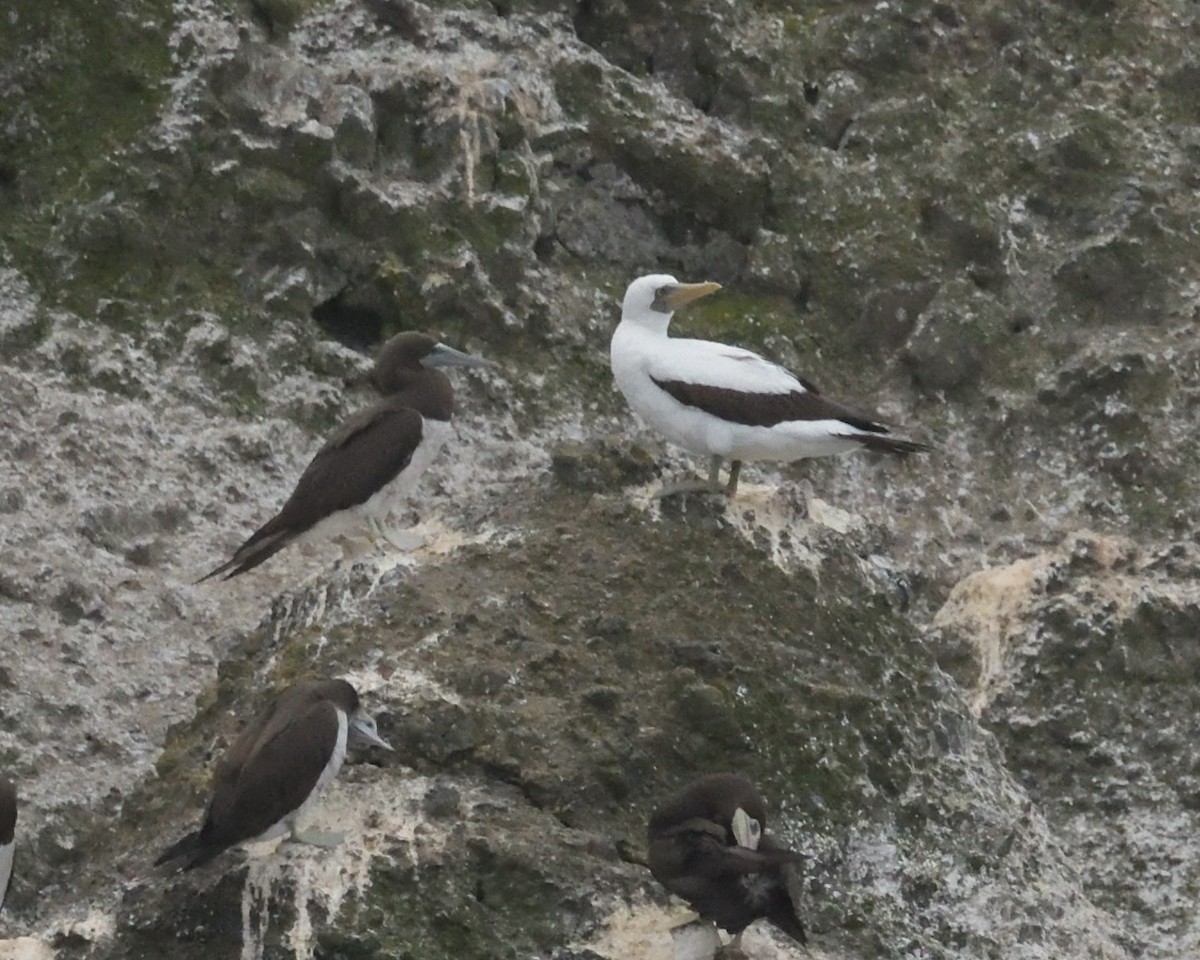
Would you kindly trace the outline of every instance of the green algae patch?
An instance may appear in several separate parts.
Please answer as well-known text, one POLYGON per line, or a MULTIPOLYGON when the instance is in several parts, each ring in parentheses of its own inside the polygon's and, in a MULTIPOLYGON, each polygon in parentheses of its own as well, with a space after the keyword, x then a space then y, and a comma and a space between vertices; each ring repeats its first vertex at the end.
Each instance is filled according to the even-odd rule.
POLYGON ((579 909, 577 903, 564 903, 561 880, 553 876, 556 866, 506 849, 502 833, 493 838, 475 837, 454 840, 451 849, 442 855, 451 862, 413 865, 400 858, 392 862, 377 859, 372 874, 367 902, 361 909, 367 938, 346 938, 331 929, 320 935, 320 945, 340 957, 367 956, 414 960, 506 960, 543 955, 565 940, 564 918, 579 909))
POLYGON ((741 345, 761 352, 776 344, 779 337, 791 341, 805 337, 804 321, 794 301, 786 296, 749 294, 726 289, 689 307, 686 312, 678 314, 673 322, 672 333, 676 336, 690 336, 741 345))
POLYGON ((173 4, 167 0, 65 0, 51 4, 35 0, 12 0, 6 6, 6 29, 0 33, 0 62, 5 63, 10 86, 20 91, 21 106, 7 124, 0 143, 20 193, 38 202, 77 188, 95 160, 126 144, 154 118, 166 94, 165 80, 172 69, 168 38, 174 23, 173 4))
MULTIPOLYGON (((130 175, 127 168, 117 176, 109 158, 124 152, 156 117, 167 95, 167 80, 173 70, 168 39, 175 22, 173 4, 167 0, 109 0, 45 3, 40 0, 13 0, 4 7, 4 27, 0 31, 0 79, 10 105, 0 137, 0 228, 7 252, 51 303, 73 282, 64 282, 60 263, 55 262, 55 226, 73 205, 107 190, 122 190, 130 175)), ((88 313, 94 308, 96 297, 90 298, 88 313)))

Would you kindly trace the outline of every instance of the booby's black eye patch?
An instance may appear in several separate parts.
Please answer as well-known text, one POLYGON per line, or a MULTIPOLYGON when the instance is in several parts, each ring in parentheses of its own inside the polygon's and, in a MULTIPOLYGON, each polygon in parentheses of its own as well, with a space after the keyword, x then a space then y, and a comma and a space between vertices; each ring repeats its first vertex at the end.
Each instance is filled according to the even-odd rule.
POLYGON ((655 295, 651 305, 651 309, 660 312, 668 313, 672 312, 666 301, 666 299, 675 287, 669 284, 660 287, 655 290, 655 295))

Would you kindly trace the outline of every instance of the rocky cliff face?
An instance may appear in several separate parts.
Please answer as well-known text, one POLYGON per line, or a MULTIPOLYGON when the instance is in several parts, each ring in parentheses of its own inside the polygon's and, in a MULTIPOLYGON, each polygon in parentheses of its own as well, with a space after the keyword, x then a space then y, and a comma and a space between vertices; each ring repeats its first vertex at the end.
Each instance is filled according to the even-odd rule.
MULTIPOLYGON (((111 0, 90 4, 14 0, 0 29, 0 88, 10 109, 0 130, 0 622, 8 654, 0 671, 0 762, 21 788, 19 847, 2 957, 665 958, 682 908, 654 886, 644 866, 644 822, 655 799, 698 772, 737 768, 757 780, 773 803, 773 829, 806 854, 804 910, 818 957, 1178 958, 1200 952, 1197 489, 1200 107, 1194 3, 803 3, 335 0, 111 0), (644 432, 612 389, 605 351, 625 283, 651 268, 726 284, 723 294, 675 318, 678 331, 748 345, 908 425, 938 453, 905 464, 862 456, 750 471, 737 501, 660 506, 648 493, 689 461, 644 432), (425 543, 412 553, 334 566, 332 553, 290 551, 231 584, 191 584, 276 509, 329 427, 368 399, 355 383, 382 337, 403 328, 429 328, 501 365, 459 377, 458 437, 426 477, 411 512, 425 543), (349 765, 316 816, 349 836, 340 849, 238 853, 181 878, 152 874, 152 856, 200 815, 212 763, 267 693, 300 676, 351 676, 399 751, 349 765)), ((759 959, 795 954, 763 930, 745 941, 759 959)))

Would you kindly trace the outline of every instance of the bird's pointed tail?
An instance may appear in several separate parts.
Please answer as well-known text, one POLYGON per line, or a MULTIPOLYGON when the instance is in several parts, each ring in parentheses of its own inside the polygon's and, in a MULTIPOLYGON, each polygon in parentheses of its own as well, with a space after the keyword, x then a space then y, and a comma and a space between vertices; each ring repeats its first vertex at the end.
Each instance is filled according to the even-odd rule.
POLYGON ((774 911, 769 917, 769 922, 801 945, 807 946, 807 935, 804 926, 792 909, 774 911))
POLYGON ((862 446, 868 449, 903 456, 915 453, 930 452, 933 448, 929 445, 914 441, 905 440, 885 435, 873 434, 862 434, 853 436, 862 446))
POLYGON ((166 865, 168 872, 190 870, 206 864, 226 848, 222 846, 207 846, 202 842, 202 830, 197 830, 188 834, 164 851, 155 861, 154 867, 166 865))
POLYGON ((185 836, 165 850, 154 862, 155 867, 189 858, 200 851, 200 830, 195 830, 185 836))
POLYGON ((294 539, 294 533, 289 530, 280 530, 260 537, 256 534, 236 551, 231 559, 223 563, 196 581, 196 585, 218 576, 226 580, 251 570, 267 560, 294 539))

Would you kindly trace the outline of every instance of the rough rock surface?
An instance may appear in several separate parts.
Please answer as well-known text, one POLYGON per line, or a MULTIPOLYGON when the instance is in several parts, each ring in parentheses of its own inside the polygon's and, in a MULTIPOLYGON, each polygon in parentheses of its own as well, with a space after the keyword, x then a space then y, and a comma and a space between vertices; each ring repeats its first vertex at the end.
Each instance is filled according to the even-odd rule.
MULTIPOLYGON (((1196 5, 1187 1, 801 4, 775 0, 445 0, 11 0, 0 32, 0 209, 0 553, 0 764, 21 790, 17 870, 0 927, 0 957, 666 958, 681 908, 652 883, 644 866, 644 820, 654 800, 700 770, 742 769, 773 799, 773 828, 806 854, 804 911, 818 957, 1184 958, 1200 953, 1198 700, 1200 401, 1200 94, 1196 5), (675 321, 679 331, 746 344, 911 427, 937 454, 902 463, 861 456, 788 467, 751 466, 735 503, 657 504, 649 491, 690 462, 641 428, 612 389, 605 351, 625 282, 653 268, 727 287, 675 321), (368 399, 357 382, 382 337, 425 327, 501 366, 459 375, 458 436, 426 477, 411 509, 423 547, 337 566, 332 552, 290 550, 230 584, 192 584, 276 508, 328 429, 368 399), (154 874, 153 855, 199 817, 212 764, 264 693, 305 675, 353 677, 399 751, 351 761, 315 818, 349 834, 339 850, 250 850, 181 877, 154 874)), ((756 929, 746 952, 763 960, 796 952, 756 929)))

